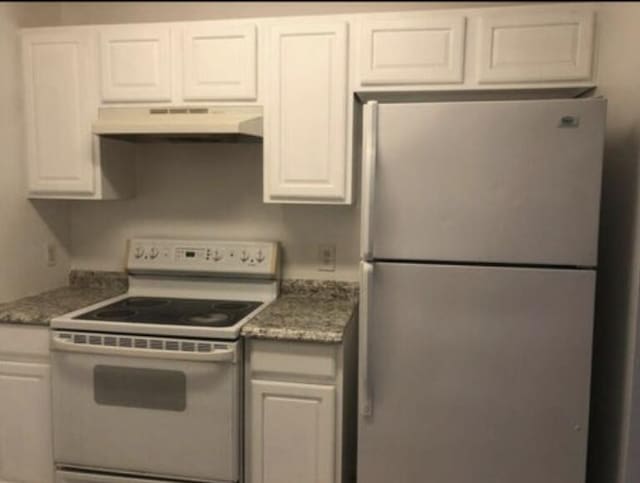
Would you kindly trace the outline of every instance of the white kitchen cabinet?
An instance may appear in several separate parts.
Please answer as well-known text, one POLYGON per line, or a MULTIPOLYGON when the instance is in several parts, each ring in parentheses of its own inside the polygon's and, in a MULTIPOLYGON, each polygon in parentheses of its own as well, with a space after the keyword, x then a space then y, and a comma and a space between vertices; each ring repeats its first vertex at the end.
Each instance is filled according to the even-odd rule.
POLYGON ((169 25, 139 25, 120 25, 100 28, 101 101, 106 102, 168 102, 172 100, 172 68, 171 29, 169 25))
POLYGON ((349 326, 342 344, 327 344, 287 341, 248 340, 246 353, 245 420, 245 482, 250 483, 279 483, 286 482, 309 483, 350 483, 355 479, 356 399, 356 375, 355 322, 349 326))
POLYGON ((453 96, 479 99, 514 95, 573 96, 595 86, 595 19, 597 8, 590 4, 558 4, 459 9, 440 11, 392 12, 291 18, 248 19, 32 29, 23 30, 23 44, 28 180, 30 198, 93 199, 125 198, 132 195, 134 179, 130 160, 136 145, 105 140, 98 144, 90 129, 99 105, 181 106, 187 104, 263 104, 263 200, 270 203, 325 204, 350 204, 352 200, 353 157, 358 158, 359 110, 354 98, 398 101, 442 99, 453 96))
POLYGON ((569 9, 564 11, 544 12, 540 11, 521 14, 506 9, 488 12, 480 17, 479 34, 476 43, 478 51, 478 82, 483 83, 510 83, 533 82, 572 81, 589 80, 592 75, 593 41, 594 37, 594 13, 590 11, 569 9))
POLYGON ((455 13, 446 15, 432 14, 413 15, 402 18, 366 18, 362 20, 360 36, 360 80, 363 85, 424 84, 438 84, 459 83, 463 82, 465 27, 465 15, 455 13))
POLYGON ((53 461, 51 427, 50 374, 48 359, 48 330, 44 328, 3 327, 0 330, 0 336, 5 340, 0 346, 0 482, 5 483, 53 483, 53 461))
POLYGON ((90 28, 23 29, 22 40, 26 157, 29 198, 94 199, 126 198, 132 194, 133 186, 129 159, 132 154, 130 145, 114 141, 104 141, 101 147, 92 133, 92 123, 97 119, 98 96, 96 32, 90 28))
POLYGON ((347 139, 352 134, 348 121, 348 24, 342 21, 307 21, 275 23, 268 27, 265 69, 267 78, 265 114, 264 157, 264 200, 268 202, 294 202, 351 203, 351 162, 347 139))
POLYGON ((256 28, 255 24, 222 25, 216 22, 200 23, 186 24, 182 27, 182 97, 185 101, 254 100, 257 95, 257 49, 256 28))
POLYGON ((25 110, 29 192, 33 194, 60 193, 90 196, 95 188, 91 124, 97 113, 94 70, 91 60, 95 53, 93 32, 82 29, 59 29, 25 33, 22 38, 25 97, 25 110))
POLYGON ((287 481, 301 483, 329 482, 333 480, 335 475, 335 387, 327 385, 315 385, 284 382, 252 381, 252 465, 252 482, 257 483, 278 483, 287 481))

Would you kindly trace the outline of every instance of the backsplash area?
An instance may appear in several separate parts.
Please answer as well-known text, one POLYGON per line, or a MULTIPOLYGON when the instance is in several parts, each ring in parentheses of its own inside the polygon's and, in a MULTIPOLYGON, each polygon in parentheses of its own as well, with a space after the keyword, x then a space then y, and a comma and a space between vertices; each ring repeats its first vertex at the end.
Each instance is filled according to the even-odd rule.
POLYGON ((125 262, 125 239, 135 237, 206 238, 228 240, 276 240, 281 242, 283 275, 287 278, 357 280, 358 268, 359 207, 356 188, 356 202, 349 206, 265 204, 262 200, 262 144, 149 144, 136 146, 137 161, 131 167, 131 175, 136 177, 136 196, 129 200, 98 202, 84 201, 71 203, 71 264, 73 269, 104 270, 122 270, 125 262), (336 244, 336 271, 319 271, 318 244, 336 244))

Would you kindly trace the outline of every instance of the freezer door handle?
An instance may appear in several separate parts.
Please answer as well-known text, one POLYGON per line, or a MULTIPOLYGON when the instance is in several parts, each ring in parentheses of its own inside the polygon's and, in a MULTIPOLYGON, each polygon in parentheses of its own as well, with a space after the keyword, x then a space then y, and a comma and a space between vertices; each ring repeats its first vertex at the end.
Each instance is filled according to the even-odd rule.
POLYGON ((371 101, 365 104, 363 111, 363 144, 362 148, 363 158, 362 192, 361 233, 361 256, 363 260, 371 260, 373 257, 373 242, 372 238, 373 226, 373 213, 375 190, 377 146, 378 112, 378 105, 377 101, 371 101))
POLYGON ((368 331, 369 327, 371 299, 371 293, 373 281, 373 264, 363 261, 361 264, 361 288, 359 312, 359 352, 360 356, 359 365, 359 400, 360 412, 362 416, 367 417, 372 416, 373 409, 369 362, 368 331))

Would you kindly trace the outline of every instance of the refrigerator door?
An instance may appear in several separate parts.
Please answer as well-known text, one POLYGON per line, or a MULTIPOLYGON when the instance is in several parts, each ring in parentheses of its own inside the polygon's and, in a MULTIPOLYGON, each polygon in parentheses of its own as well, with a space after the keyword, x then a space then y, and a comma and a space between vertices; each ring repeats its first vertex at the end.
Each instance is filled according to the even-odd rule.
POLYGON ((358 483, 412 483, 421 481, 467 483, 584 483, 588 426, 591 347, 595 272, 587 270, 537 269, 390 263, 375 263, 367 288, 369 308, 365 319, 368 356, 359 362, 367 384, 360 392, 369 396, 369 404, 360 404, 358 450, 358 483))
POLYGON ((367 105, 364 118, 363 219, 363 258, 374 259, 567 265, 592 267, 596 265, 598 220, 606 101, 602 99, 571 99, 567 100, 467 102, 446 102, 367 105))

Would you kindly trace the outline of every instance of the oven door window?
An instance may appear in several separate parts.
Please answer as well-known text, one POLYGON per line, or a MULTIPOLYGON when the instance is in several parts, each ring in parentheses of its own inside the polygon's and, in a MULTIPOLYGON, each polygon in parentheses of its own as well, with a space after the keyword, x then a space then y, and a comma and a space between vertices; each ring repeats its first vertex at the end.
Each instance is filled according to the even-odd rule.
POLYGON ((104 365, 95 365, 94 370, 94 398, 96 403, 100 405, 174 411, 186 411, 186 377, 184 373, 179 371, 104 365))

